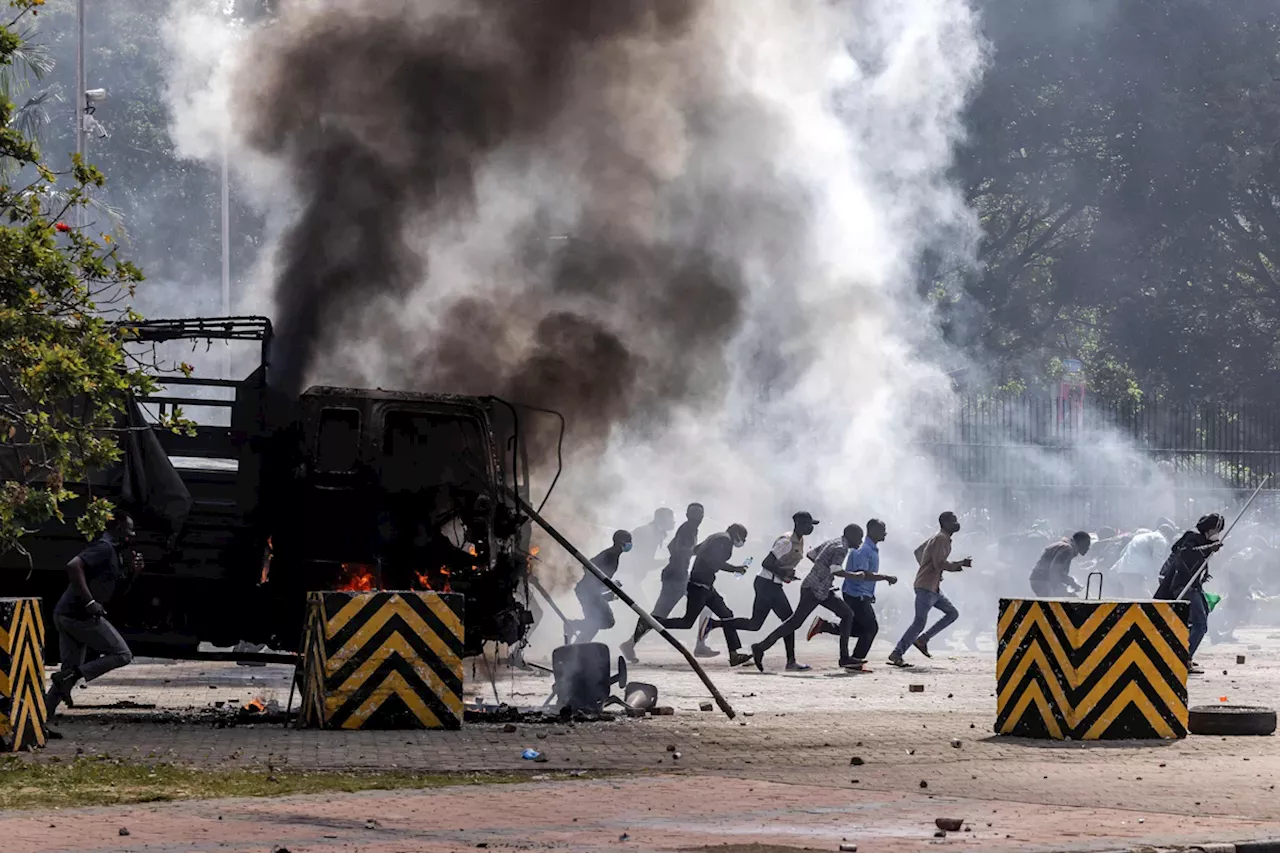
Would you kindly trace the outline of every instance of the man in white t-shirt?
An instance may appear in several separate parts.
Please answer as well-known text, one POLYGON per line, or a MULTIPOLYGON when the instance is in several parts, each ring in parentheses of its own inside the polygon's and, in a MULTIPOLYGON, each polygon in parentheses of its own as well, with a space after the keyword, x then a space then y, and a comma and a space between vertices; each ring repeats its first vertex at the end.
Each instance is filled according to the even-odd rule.
MULTIPOLYGON (((798 512, 793 516, 794 530, 778 537, 762 564, 762 570, 754 582, 755 596, 751 618, 739 618, 722 623, 705 617, 700 625, 699 637, 704 638, 717 628, 727 628, 736 631, 759 631, 771 611, 784 623, 793 615, 793 609, 783 586, 796 579, 796 568, 804 557, 804 537, 813 533, 818 521, 808 512, 798 512)), ((797 662, 795 655, 795 637, 792 631, 784 636, 787 660, 786 668, 790 671, 805 671, 811 667, 797 662)))

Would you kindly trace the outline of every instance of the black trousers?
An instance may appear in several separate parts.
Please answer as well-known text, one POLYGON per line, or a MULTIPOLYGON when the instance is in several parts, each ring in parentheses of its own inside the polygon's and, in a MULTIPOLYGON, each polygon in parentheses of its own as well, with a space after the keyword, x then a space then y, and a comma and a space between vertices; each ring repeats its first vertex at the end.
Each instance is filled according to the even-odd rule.
MULTIPOLYGON (((852 596, 846 593, 842 595, 843 600, 853 613, 853 622, 849 636, 857 638, 857 643, 853 651, 853 658, 866 660, 879 629, 878 621, 874 608, 874 599, 870 597, 852 596)), ((822 633, 840 634, 840 627, 827 622, 822 633)))
POLYGON ((847 604, 833 593, 829 593, 825 599, 819 600, 809 589, 802 587, 799 601, 792 616, 755 647, 765 652, 780 639, 800 629, 807 618, 817 607, 822 606, 840 619, 840 658, 842 662, 849 658, 849 639, 851 635, 853 619, 853 612, 847 604))
POLYGON ((572 623, 569 627, 578 631, 575 643, 590 643, 599 631, 611 628, 615 625, 615 619, 603 587, 599 583, 585 586, 581 585, 574 589, 583 611, 583 618, 572 623))
MULTIPOLYGON (((688 572, 676 569, 672 569, 668 564, 663 570, 661 576, 661 588, 657 599, 651 613, 655 618, 668 616, 685 595, 688 584, 688 572)), ((638 642, 649 629, 646 623, 641 619, 633 633, 632 642, 638 642)))
MULTIPOLYGON (((666 629, 691 629, 704 609, 709 609, 721 621, 733 620, 734 615, 718 592, 712 587, 705 587, 689 583, 686 589, 686 611, 682 617, 665 617, 654 614, 654 619, 666 629)), ((736 630, 726 626, 724 630, 727 642, 731 649, 738 649, 741 645, 736 630)), ((646 623, 642 622, 637 626, 636 641, 649 630, 646 623)))
MULTIPOLYGON (((783 585, 770 580, 759 574, 754 581, 755 594, 751 618, 740 617, 723 622, 714 619, 710 625, 710 629, 725 628, 726 639, 731 651, 737 651, 740 647, 734 641, 729 639, 729 629, 733 629, 735 633, 742 631, 755 632, 761 629, 768 615, 773 612, 783 623, 793 615, 793 609, 786 595, 783 585)), ((795 636, 793 632, 784 637, 788 663, 795 661, 795 636)))

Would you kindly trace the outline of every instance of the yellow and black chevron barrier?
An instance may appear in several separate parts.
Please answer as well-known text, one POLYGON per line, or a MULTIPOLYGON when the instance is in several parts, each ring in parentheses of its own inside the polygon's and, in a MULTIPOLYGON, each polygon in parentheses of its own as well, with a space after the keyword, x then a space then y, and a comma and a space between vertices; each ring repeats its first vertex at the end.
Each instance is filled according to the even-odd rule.
POLYGON ((1163 601, 1126 602, 1001 599, 999 612, 996 733, 1028 737, 1078 740, 1182 738, 1187 734, 1188 604, 1163 601))
POLYGON ((0 598, 0 750, 13 752, 45 746, 47 738, 47 713, 44 697, 44 669, 43 654, 45 631, 39 598, 0 598))
POLYGON ((460 594, 404 591, 348 592, 309 592, 301 662, 302 690, 301 725, 331 729, 415 729, 460 728, 463 717, 464 596, 460 594))

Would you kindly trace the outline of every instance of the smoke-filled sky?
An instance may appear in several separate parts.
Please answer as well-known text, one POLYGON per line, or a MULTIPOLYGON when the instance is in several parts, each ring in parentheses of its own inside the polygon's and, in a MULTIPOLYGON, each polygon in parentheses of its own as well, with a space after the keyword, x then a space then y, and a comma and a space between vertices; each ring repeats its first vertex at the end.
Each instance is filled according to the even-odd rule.
POLYGON ((878 514, 895 530, 927 528, 949 498, 907 444, 919 415, 950 391, 930 308, 918 295, 913 268, 925 249, 970 253, 977 223, 946 176, 961 130, 960 115, 986 60, 976 18, 966 0, 682 0, 366 3, 327 0, 289 6, 275 23, 209 50, 195 45, 212 24, 200 3, 172 15, 174 137, 189 156, 211 158, 209 116, 223 114, 243 173, 279 235, 256 277, 255 298, 272 309, 278 332, 276 380, 296 389, 319 382, 484 394, 561 410, 570 421, 568 470, 547 512, 594 552, 613 526, 634 526, 659 506, 702 500, 709 510, 704 535, 740 520, 760 539, 778 534, 801 507, 827 519, 822 534, 878 514))
MULTIPOLYGON (((267 224, 267 241, 240 307, 272 313, 278 330, 276 381, 295 390, 319 382, 489 395, 562 411, 570 421, 568 470, 546 512, 591 554, 605 545, 612 527, 635 527, 661 505, 707 504, 704 535, 740 520, 758 543, 783 531, 798 508, 822 517, 819 537, 874 515, 888 520, 887 562, 902 571, 914 539, 957 499, 911 441, 950 399, 948 372, 972 366, 941 340, 932 306, 917 285, 925 255, 973 262, 980 229, 952 176, 967 103, 977 90, 990 53, 970 0, 620 0, 368 2, 324 0, 286 4, 272 24, 230 31, 204 0, 175 0, 165 28, 172 55, 167 96, 178 154, 216 165, 224 133, 233 153, 238 191, 255 201, 267 224)), ((1151 467, 1125 444, 1107 440, 1098 459, 1117 469, 1151 467)), ((1065 484, 1073 474, 1056 456, 1028 450, 1027 466, 1065 484)))

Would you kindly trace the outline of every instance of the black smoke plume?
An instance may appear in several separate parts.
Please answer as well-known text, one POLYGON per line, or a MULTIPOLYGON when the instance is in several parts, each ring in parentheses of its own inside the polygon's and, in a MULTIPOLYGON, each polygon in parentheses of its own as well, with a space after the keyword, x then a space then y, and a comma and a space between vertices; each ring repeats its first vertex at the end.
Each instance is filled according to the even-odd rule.
MULTIPOLYGON (((412 390, 488 394, 563 411, 579 441, 603 440, 617 424, 657 425, 675 405, 713 404, 729 382, 729 345, 741 331, 749 276, 759 277, 781 297, 794 281, 781 281, 807 225, 804 193, 777 177, 763 194, 758 179, 770 171, 771 121, 767 109, 723 84, 723 60, 705 22, 716 4, 702 0, 474 0, 470 3, 342 4, 286 14, 258 37, 254 56, 242 66, 236 97, 253 147, 287 164, 301 210, 281 244, 275 297, 278 337, 274 381, 294 393, 314 381, 333 381, 335 353, 373 340, 380 353, 376 375, 356 375, 357 381, 412 390), (433 289, 431 254, 423 249, 423 234, 472 225, 479 219, 477 182, 484 168, 497 156, 549 163, 575 179, 564 188, 573 205, 551 198, 501 250, 518 271, 495 285, 450 295, 425 329, 398 322, 402 307, 420 288, 433 289), (626 106, 669 106, 675 131, 656 129, 626 106), (739 153, 734 165, 752 175, 731 174, 720 160, 727 145, 739 153), (776 248, 777 269, 759 269, 761 249, 776 248), (757 259, 752 270, 741 257, 746 244, 757 259)), ((766 341, 747 348, 748 360, 768 362, 766 341)))

